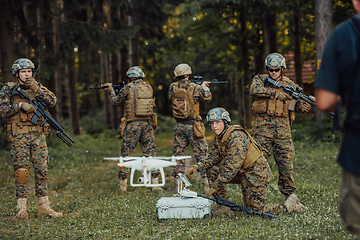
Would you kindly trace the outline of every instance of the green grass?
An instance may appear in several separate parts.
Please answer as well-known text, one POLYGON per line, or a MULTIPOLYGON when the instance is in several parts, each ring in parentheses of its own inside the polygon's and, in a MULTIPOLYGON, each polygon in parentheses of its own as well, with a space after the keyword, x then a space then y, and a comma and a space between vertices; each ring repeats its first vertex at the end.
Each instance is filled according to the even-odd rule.
MULTIPOLYGON (((326 239, 355 239, 355 236, 347 232, 338 212, 338 186, 342 169, 335 163, 339 147, 339 142, 326 142, 303 138, 296 136, 297 140, 294 143, 296 151, 294 166, 294 178, 298 187, 297 194, 308 210, 306 214, 279 215, 274 221, 238 212, 233 217, 219 217, 202 219, 168 220, 158 220, 155 204, 163 196, 172 196, 174 184, 171 180, 171 168, 166 168, 167 180, 164 192, 158 192, 142 187, 135 188, 129 187, 126 193, 119 192, 116 162, 103 160, 104 157, 119 156, 121 141, 115 132, 104 131, 96 133, 96 137, 85 134, 74 137, 76 143, 70 149, 55 136, 49 139, 49 197, 53 208, 64 213, 65 218, 55 219, 37 214, 36 201, 34 194, 34 177, 32 168, 29 180, 28 212, 29 220, 12 222, 10 218, 16 214, 15 188, 14 179, 9 175, 13 173, 10 155, 7 149, 0 151, 0 239, 163 239, 326 239)), ((162 128, 158 129, 156 135, 159 156, 171 156, 173 139, 172 130, 174 122, 168 119, 162 128)), ((275 178, 268 187, 267 202, 279 203, 284 200, 277 187, 277 168, 272 157, 269 161, 275 178)), ((229 199, 242 206, 241 188, 237 185, 228 185, 229 199)), ((203 194, 201 181, 196 180, 191 189, 203 194)), ((135 150, 134 155, 141 156, 139 145, 135 150)), ((207 129, 208 137, 212 130, 207 129)), ((208 146, 212 146, 211 139, 208 146)))

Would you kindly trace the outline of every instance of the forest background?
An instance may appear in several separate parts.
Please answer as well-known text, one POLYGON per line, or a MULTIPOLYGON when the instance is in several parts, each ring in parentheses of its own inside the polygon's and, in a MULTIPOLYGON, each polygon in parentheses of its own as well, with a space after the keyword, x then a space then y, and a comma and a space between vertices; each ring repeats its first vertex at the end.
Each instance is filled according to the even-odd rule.
MULTIPOLYGON (((321 57, 322 48, 333 27, 355 13, 351 1, 309 0, 282 1, 272 0, 226 0, 222 1, 168 0, 70 0, 41 0, 37 1, 21 0, 0 0, 0 70, 0 78, 1 82, 16 81, 11 72, 11 65, 17 58, 24 57, 31 59, 39 69, 35 78, 55 93, 58 99, 56 107, 49 110, 57 120, 70 119, 71 133, 76 135, 82 133, 78 120, 87 115, 94 116, 100 111, 104 118, 104 127, 110 129, 117 129, 124 106, 111 106, 108 97, 101 91, 89 90, 89 86, 96 86, 106 82, 117 84, 121 81, 127 82, 126 71, 130 66, 140 66, 146 74, 145 80, 153 86, 156 99, 156 112, 163 115, 171 115, 171 109, 166 97, 169 85, 175 80, 173 72, 176 65, 185 62, 192 67, 193 75, 201 75, 205 81, 215 79, 229 81, 226 85, 210 86, 214 97, 211 103, 200 107, 203 117, 212 107, 221 106, 240 117, 240 123, 250 129, 253 118, 251 110, 251 97, 248 88, 255 73, 264 73, 264 59, 270 52, 294 53, 295 82, 303 86, 303 62, 312 60, 314 68, 321 57)), ((310 84, 314 81, 315 75, 311 75, 306 84, 310 84)))

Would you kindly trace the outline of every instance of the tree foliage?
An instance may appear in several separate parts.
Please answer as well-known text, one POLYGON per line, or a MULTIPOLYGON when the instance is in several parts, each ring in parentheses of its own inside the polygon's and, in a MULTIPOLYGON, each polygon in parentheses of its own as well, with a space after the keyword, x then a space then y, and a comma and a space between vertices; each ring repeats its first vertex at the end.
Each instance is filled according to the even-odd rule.
MULTIPOLYGON (((216 79, 229 81, 228 85, 211 86, 214 97, 211 103, 201 107, 203 114, 212 107, 222 106, 240 115, 241 121, 246 123, 245 117, 252 113, 247 103, 252 99, 248 91, 252 75, 263 71, 263 61, 269 50, 274 49, 281 53, 294 52, 295 32, 295 17, 300 18, 300 45, 301 61, 312 60, 315 54, 314 27, 314 0, 296 1, 262 0, 232 0, 216 1, 182 0, 138 1, 139 5, 137 11, 138 18, 136 26, 129 26, 127 19, 132 10, 127 0, 68 0, 58 1, 42 0, 36 1, 12 0, 14 23, 14 44, 17 56, 31 58, 36 64, 43 62, 47 68, 42 68, 39 76, 45 85, 52 85, 49 81, 54 73, 61 75, 64 96, 61 100, 64 104, 64 117, 68 116, 67 107, 67 96, 64 70, 69 56, 74 57, 77 78, 76 83, 78 105, 81 117, 89 112, 91 98, 95 98, 97 103, 94 107, 102 107, 103 95, 99 93, 91 94, 87 87, 91 84, 100 84, 103 80, 100 54, 104 54, 113 59, 111 70, 115 75, 124 74, 127 69, 120 69, 116 56, 125 56, 130 37, 138 36, 139 47, 139 63, 146 75, 145 79, 153 86, 157 104, 156 111, 165 114, 170 114, 170 108, 166 97, 169 84, 174 81, 173 70, 178 63, 186 62, 192 67, 193 75, 202 75, 204 79, 216 79), (275 43, 270 34, 275 34, 275 43), (58 39, 57 44, 51 39, 58 39)), ((355 12, 348 1, 333 0, 334 25, 343 21, 355 12)), ((125 68, 126 64, 122 62, 121 67, 125 68)), ((16 59, 8 59, 12 62, 16 59)))

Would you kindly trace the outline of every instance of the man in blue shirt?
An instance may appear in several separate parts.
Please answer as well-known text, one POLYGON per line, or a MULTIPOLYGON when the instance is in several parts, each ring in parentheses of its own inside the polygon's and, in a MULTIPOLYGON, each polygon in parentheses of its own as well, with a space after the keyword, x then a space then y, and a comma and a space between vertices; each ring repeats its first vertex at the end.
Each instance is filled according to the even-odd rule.
POLYGON ((352 0, 354 7, 358 14, 347 21, 336 27, 327 40, 323 53, 321 66, 317 74, 315 83, 316 93, 316 103, 318 108, 322 111, 330 112, 336 110, 339 102, 347 109, 347 115, 344 125, 345 135, 338 158, 338 162, 343 169, 342 180, 339 190, 339 210, 348 230, 353 233, 360 234, 360 162, 358 149, 360 149, 360 13, 360 0, 352 0))

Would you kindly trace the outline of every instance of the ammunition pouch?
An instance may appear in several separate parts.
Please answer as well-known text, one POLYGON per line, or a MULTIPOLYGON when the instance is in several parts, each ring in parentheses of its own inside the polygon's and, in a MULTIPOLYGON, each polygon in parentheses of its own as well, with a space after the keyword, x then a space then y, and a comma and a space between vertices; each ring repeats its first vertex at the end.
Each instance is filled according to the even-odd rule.
POLYGON ((252 107, 253 113, 265 113, 267 110, 267 101, 265 100, 257 100, 253 102, 252 107))
POLYGON ((120 123, 118 131, 121 137, 123 137, 125 128, 127 124, 127 120, 126 117, 122 117, 120 121, 120 123))
POLYGON ((6 125, 7 133, 7 141, 10 143, 14 141, 14 137, 19 134, 26 134, 32 132, 40 132, 38 133, 44 132, 50 135, 51 128, 49 124, 45 123, 42 128, 40 125, 20 125, 15 122, 11 123, 7 123, 6 125))
POLYGON ((265 98, 259 98, 253 102, 252 107, 253 113, 259 113, 257 114, 266 113, 270 116, 289 118, 291 122, 294 120, 295 116, 295 109, 296 101, 292 100, 289 100, 281 101, 277 99, 265 98))
POLYGON ((156 129, 158 125, 157 118, 157 114, 156 113, 152 113, 151 117, 150 115, 151 119, 151 125, 153 129, 156 129))
POLYGON ((197 138, 204 138, 205 136, 205 127, 202 121, 200 116, 198 116, 195 120, 193 126, 194 137, 197 138))

